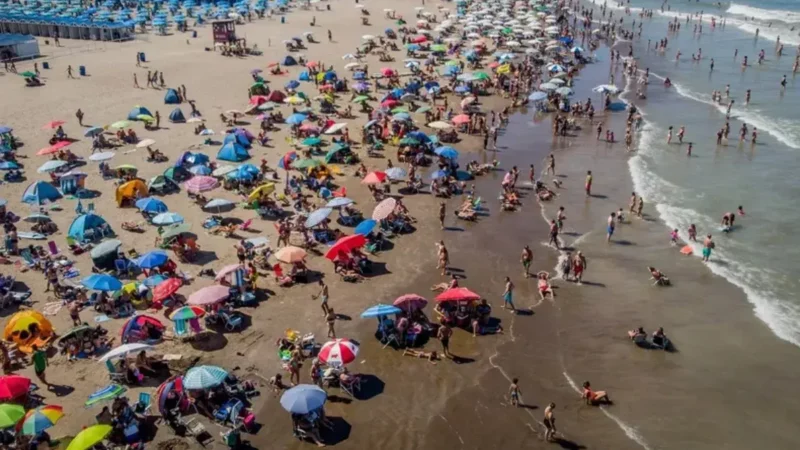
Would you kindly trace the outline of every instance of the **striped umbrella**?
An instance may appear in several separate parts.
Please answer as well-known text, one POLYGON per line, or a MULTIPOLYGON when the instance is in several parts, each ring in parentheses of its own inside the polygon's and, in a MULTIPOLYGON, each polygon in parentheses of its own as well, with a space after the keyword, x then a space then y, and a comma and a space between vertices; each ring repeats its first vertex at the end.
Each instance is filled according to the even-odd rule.
POLYGON ((395 208, 397 203, 394 198, 389 197, 385 199, 378 204, 375 208, 372 215, 372 219, 377 220, 382 220, 386 218, 391 215, 395 208))
POLYGON ((28 411, 23 419, 17 427, 17 431, 25 435, 34 436, 55 425, 64 415, 63 407, 54 405, 45 405, 28 411))
POLYGON ((170 315, 170 319, 174 321, 183 320, 189 320, 201 317, 206 313, 203 308, 196 306, 185 306, 173 311, 170 315))
POLYGON ((185 188, 190 191, 199 192, 208 191, 213 189, 217 187, 219 183, 217 179, 209 176, 196 176, 185 182, 185 188))
POLYGON ((85 403, 85 406, 91 406, 98 403, 116 398, 126 392, 126 388, 120 385, 112 384, 97 391, 90 395, 88 399, 85 403))
POLYGON ((321 362, 330 365, 343 365, 354 361, 358 353, 359 347, 353 342, 347 339, 335 339, 324 344, 320 350, 318 357, 321 362))
POLYGON ((223 382, 228 375, 228 372, 217 366, 204 365, 202 366, 198 366, 188 370, 183 380, 183 386, 187 389, 208 389, 217 386, 223 382))

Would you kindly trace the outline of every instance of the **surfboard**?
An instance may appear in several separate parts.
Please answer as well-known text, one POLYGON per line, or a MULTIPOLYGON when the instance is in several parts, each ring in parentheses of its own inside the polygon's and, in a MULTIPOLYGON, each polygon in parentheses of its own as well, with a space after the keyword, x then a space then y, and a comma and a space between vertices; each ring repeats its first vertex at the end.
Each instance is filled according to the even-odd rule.
POLYGON ((18 232, 17 235, 20 239, 42 240, 46 239, 46 236, 42 234, 33 232, 18 232))

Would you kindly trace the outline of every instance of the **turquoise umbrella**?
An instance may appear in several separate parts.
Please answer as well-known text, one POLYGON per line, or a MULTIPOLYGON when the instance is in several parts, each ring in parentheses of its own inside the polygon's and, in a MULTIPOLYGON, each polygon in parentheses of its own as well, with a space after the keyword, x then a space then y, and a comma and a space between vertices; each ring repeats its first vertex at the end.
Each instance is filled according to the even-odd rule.
POLYGON ((193 390, 200 389, 208 389, 217 386, 223 382, 228 375, 228 372, 217 366, 204 365, 202 366, 198 366, 188 370, 183 379, 183 386, 187 389, 193 390))

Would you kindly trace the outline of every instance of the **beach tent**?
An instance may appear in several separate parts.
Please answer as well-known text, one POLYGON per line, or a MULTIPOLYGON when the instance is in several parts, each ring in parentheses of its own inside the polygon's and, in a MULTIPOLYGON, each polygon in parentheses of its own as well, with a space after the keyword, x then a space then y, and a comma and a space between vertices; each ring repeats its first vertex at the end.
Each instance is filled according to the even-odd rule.
POLYGON ((280 91, 274 90, 267 96, 267 100, 270 102, 277 103, 283 103, 283 100, 287 97, 284 93, 280 91))
POLYGON ((135 179, 119 186, 116 192, 116 199, 118 206, 121 206, 125 199, 133 199, 139 197, 144 197, 148 195, 148 189, 144 183, 141 180, 135 179))
POLYGON ((177 92, 175 89, 169 88, 166 92, 164 98, 164 103, 167 104, 179 104, 180 100, 177 92))
POLYGON ((147 185, 149 192, 150 190, 157 191, 161 191, 172 188, 179 189, 179 186, 172 180, 168 178, 163 175, 159 175, 150 179, 147 185))
POLYGON ((136 106, 129 112, 127 120, 138 120, 138 115, 143 115, 152 116, 152 114, 147 108, 139 106, 136 106))
POLYGON ((62 194, 52 185, 43 181, 38 181, 28 186, 23 193, 22 200, 25 203, 40 205, 50 201, 54 201, 62 197, 62 194))
POLYGON ((308 71, 304 71, 302 72, 301 72, 298 78, 299 81, 307 81, 305 82, 312 81, 308 71))
POLYGON ((186 151, 176 160, 175 166, 181 166, 185 164, 191 166, 199 165, 208 163, 210 160, 208 156, 202 153, 186 151))
POLYGON ((176 183, 182 182, 192 178, 193 174, 189 170, 182 166, 177 166, 166 169, 163 174, 167 178, 176 183))
POLYGON ((250 147, 251 143, 249 139, 244 134, 240 133, 228 133, 223 140, 223 144, 227 144, 231 143, 238 144, 244 147, 250 147))
POLYGON ((169 118, 170 122, 177 123, 182 123, 186 121, 185 117, 181 109, 177 108, 171 112, 169 116, 169 118))
POLYGON ((116 259, 118 259, 118 251, 122 244, 120 240, 114 239, 110 240, 104 241, 92 248, 90 252, 90 256, 95 267, 99 269, 106 269, 113 270, 115 266, 114 264, 116 259))
POLYGON ((227 174, 226 177, 237 180, 253 180, 260 174, 260 170, 255 166, 251 164, 242 164, 233 171, 227 174))
POLYGON ((221 147, 217 155, 217 159, 227 161, 232 161, 237 162, 245 160, 251 157, 248 152, 243 146, 236 143, 232 142, 226 144, 221 147))
POLYGON ((78 241, 84 241, 88 233, 90 235, 94 233, 101 234, 98 230, 108 223, 100 216, 92 213, 78 215, 73 221, 68 230, 68 236, 78 241))
POLYGON ((292 66, 297 65, 297 60, 296 62, 295 58, 290 55, 287 55, 282 62, 283 65, 286 66, 292 66))
POLYGON ((147 343, 156 343, 147 336, 142 333, 146 323, 160 332, 162 332, 165 327, 161 321, 154 317, 146 315, 137 315, 127 321, 123 326, 121 330, 121 339, 123 344, 133 343, 143 341, 147 343))

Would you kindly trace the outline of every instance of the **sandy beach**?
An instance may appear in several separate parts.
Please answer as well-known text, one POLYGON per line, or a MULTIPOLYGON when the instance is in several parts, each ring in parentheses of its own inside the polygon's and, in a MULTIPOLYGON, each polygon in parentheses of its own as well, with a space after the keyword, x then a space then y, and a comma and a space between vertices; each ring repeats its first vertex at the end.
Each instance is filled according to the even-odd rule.
MULTIPOLYGON (((483 150, 482 136, 459 134, 459 163, 499 161, 498 169, 468 182, 485 201, 477 222, 456 221, 451 215, 463 198, 450 198, 445 230, 436 221, 438 199, 426 193, 403 196, 403 202, 415 218, 414 232, 393 238, 391 248, 371 256, 376 274, 355 285, 341 280, 328 260, 314 253, 306 263, 330 288, 330 305, 337 311, 336 335, 358 341, 361 350, 349 370, 362 374, 364 390, 354 399, 332 388, 324 411, 334 426, 324 441, 342 448, 489 448, 706 449, 797 448, 795 418, 800 406, 789 394, 798 367, 797 348, 779 339, 754 316, 743 292, 693 258, 684 256, 669 244, 669 232, 648 198, 642 219, 627 217, 607 244, 604 222, 610 212, 625 208, 633 188, 625 145, 594 139, 597 120, 623 140, 626 112, 602 112, 602 97, 591 88, 608 82, 612 72, 620 89, 626 87, 621 65, 612 63, 606 45, 595 51, 597 62, 583 66, 575 77, 573 102, 591 98, 598 110, 592 125, 583 117, 567 137, 553 137, 552 114, 537 113, 532 105, 515 109, 499 134, 496 151, 483 150), (449 280, 436 270, 436 242, 443 240, 450 251, 450 272, 459 275, 460 284, 487 298, 504 333, 475 337, 464 329, 454 329, 450 358, 433 364, 386 347, 375 336, 375 320, 358 317, 368 307, 412 292, 432 300, 431 286, 449 280), (562 181, 554 201, 538 202, 531 186, 519 183, 521 206, 514 212, 502 212, 498 198, 504 173, 517 165, 524 180, 531 163, 541 175, 551 152, 557 160, 557 177, 540 175, 542 182, 562 181), (554 274, 566 251, 583 251, 589 264, 582 285, 554 279, 556 298, 540 301, 535 278, 524 279, 519 257, 524 244, 533 250, 532 274, 541 270, 554 274), (645 350, 633 345, 625 332, 637 327, 667 329, 675 352, 645 350), (587 380, 609 392, 614 404, 597 408, 581 401, 580 384, 587 380), (548 224, 562 205, 567 213, 560 252, 547 245, 548 224), (544 409, 551 401, 557 404, 559 438, 555 444, 545 441, 544 409), (502 310, 505 276, 514 280, 517 315, 502 310), (653 287, 647 268, 654 264, 674 281, 671 287, 653 287), (513 408, 508 391, 512 378, 520 378, 522 408, 513 408), (588 169, 594 174, 593 196, 587 198, 582 186, 588 169)), ((136 104, 161 113, 161 128, 152 131, 133 124, 139 139, 150 139, 171 160, 160 164, 147 162, 147 150, 128 145, 117 149, 111 167, 132 163, 144 180, 162 173, 187 149, 214 157, 220 145, 203 145, 203 137, 192 134, 193 124, 170 123, 166 118, 174 106, 164 104, 165 89, 133 88, 134 73, 142 87, 148 70, 162 71, 168 88, 183 85, 219 141, 225 128, 218 118, 222 112, 247 109, 253 69, 259 68, 275 90, 297 77, 304 67, 288 67, 283 75, 269 74, 268 66, 287 55, 282 41, 311 30, 319 42, 299 52, 349 77, 342 55, 353 52, 366 34, 379 36, 396 21, 383 15, 390 8, 413 24, 420 6, 442 18, 452 2, 397 3, 387 0, 368 0, 369 25, 362 25, 359 4, 329 1, 237 26, 237 35, 258 46, 262 56, 225 57, 213 50, 210 26, 166 36, 140 35, 132 42, 98 44, 61 39, 61 48, 39 42, 49 70, 42 70, 43 87, 25 88, 20 77, 5 72, 0 80, 6 106, 0 112, 0 124, 10 126, 21 142, 26 181, 1 185, 7 209, 22 217, 35 212, 19 199, 30 182, 49 179, 35 170, 49 158, 35 155, 52 134, 41 126, 50 120, 65 120, 64 131, 80 140, 69 147, 78 157, 89 158, 92 144, 74 118, 78 107, 85 113, 84 126, 105 126, 125 118, 136 104), (67 67, 86 66, 87 76, 67 79, 67 67), (136 53, 145 52, 148 61, 136 67, 136 53)), ((263 272, 258 283, 259 306, 238 309, 244 319, 242 330, 214 332, 209 338, 187 343, 167 339, 152 350, 155 354, 181 354, 173 369, 205 364, 219 366, 258 385, 261 394, 252 401, 258 431, 242 435, 252 448, 303 448, 313 444, 292 436, 292 420, 266 382, 283 368, 274 342, 289 328, 314 335, 324 343, 327 329, 314 282, 279 288, 271 272, 263 272)), ((69 362, 65 355, 52 355, 47 380, 62 387, 39 391, 45 403, 63 405, 66 414, 49 432, 53 437, 72 436, 94 422, 100 407, 83 408, 87 397, 110 382, 104 365, 88 358, 69 362)), ((178 266, 193 280, 177 292, 185 297, 215 281, 197 274, 205 268, 218 269, 237 262, 236 239, 210 235, 200 225, 208 215, 182 192, 161 197, 171 211, 182 215, 198 237, 202 257, 178 266)), ((155 247, 157 228, 147 224, 142 234, 123 231, 120 224, 143 220, 136 208, 117 208, 112 180, 102 180, 94 162, 86 161, 86 189, 97 192, 92 208, 107 220, 126 249, 143 253, 155 247)), ((32 291, 33 310, 58 301, 48 292, 42 272, 7 265, 1 269, 32 291)), ((336 181, 367 217, 376 203, 354 173, 357 166, 344 166, 336 181)), ((265 147, 253 145, 250 164, 266 159, 272 168, 289 149, 289 128, 281 125, 265 147)), ((261 220, 254 212, 238 207, 224 216, 253 221, 249 230, 236 232, 239 238, 267 236, 274 249, 278 236, 272 221, 261 220)), ((77 201, 62 197, 59 210, 49 213, 59 230, 51 237, 63 252, 77 201)), ((191 438, 177 438, 163 422, 147 448, 195 448, 191 438)), ((395 62, 380 62, 374 54, 364 58, 372 73, 385 66, 404 73, 405 51, 391 52, 395 62)), ((73 327, 66 307, 47 317, 58 334, 73 327)), ((659 92, 639 101, 627 91, 620 98, 645 110, 660 105, 659 92)), ((356 148, 369 171, 387 169, 386 158, 367 158, 365 147, 356 148)), ((501 111, 511 100, 481 96, 482 111, 501 111)), ((357 111, 355 119, 344 120, 354 141, 368 117, 357 111)), ((91 274, 92 262, 88 255, 71 256, 82 278, 91 274)), ((101 322, 118 345, 123 318, 101 322)), ((218 433, 231 428, 205 421, 217 448, 225 448, 218 433)), ((160 382, 128 388, 127 397, 137 399, 140 392, 154 392, 160 382)), ((236 193, 218 188, 204 195, 240 203, 236 193)), ((240 125, 257 133, 256 116, 244 116, 240 125)), ((442 349, 434 335, 422 346, 426 351, 442 349)), ((80 319, 94 326, 96 313, 87 308, 80 319)), ((172 326, 163 311, 142 311, 172 326)), ((37 381, 32 366, 14 372, 37 381)), ((301 383, 310 383, 308 360, 301 370, 301 383)), ((32 70, 33 61, 17 64, 17 71, 32 70)), ((419 115, 413 116, 424 132, 432 133, 419 115)), ((4 324, 17 310, 0 310, 4 324)), ((385 155, 394 160, 396 147, 386 146, 385 155)), ((313 84, 298 88, 316 96, 313 84)), ((449 103, 455 107, 461 98, 449 95, 449 103)), ((292 106, 279 108, 288 117, 292 106)), ((326 201, 313 198, 316 208, 326 201)))

